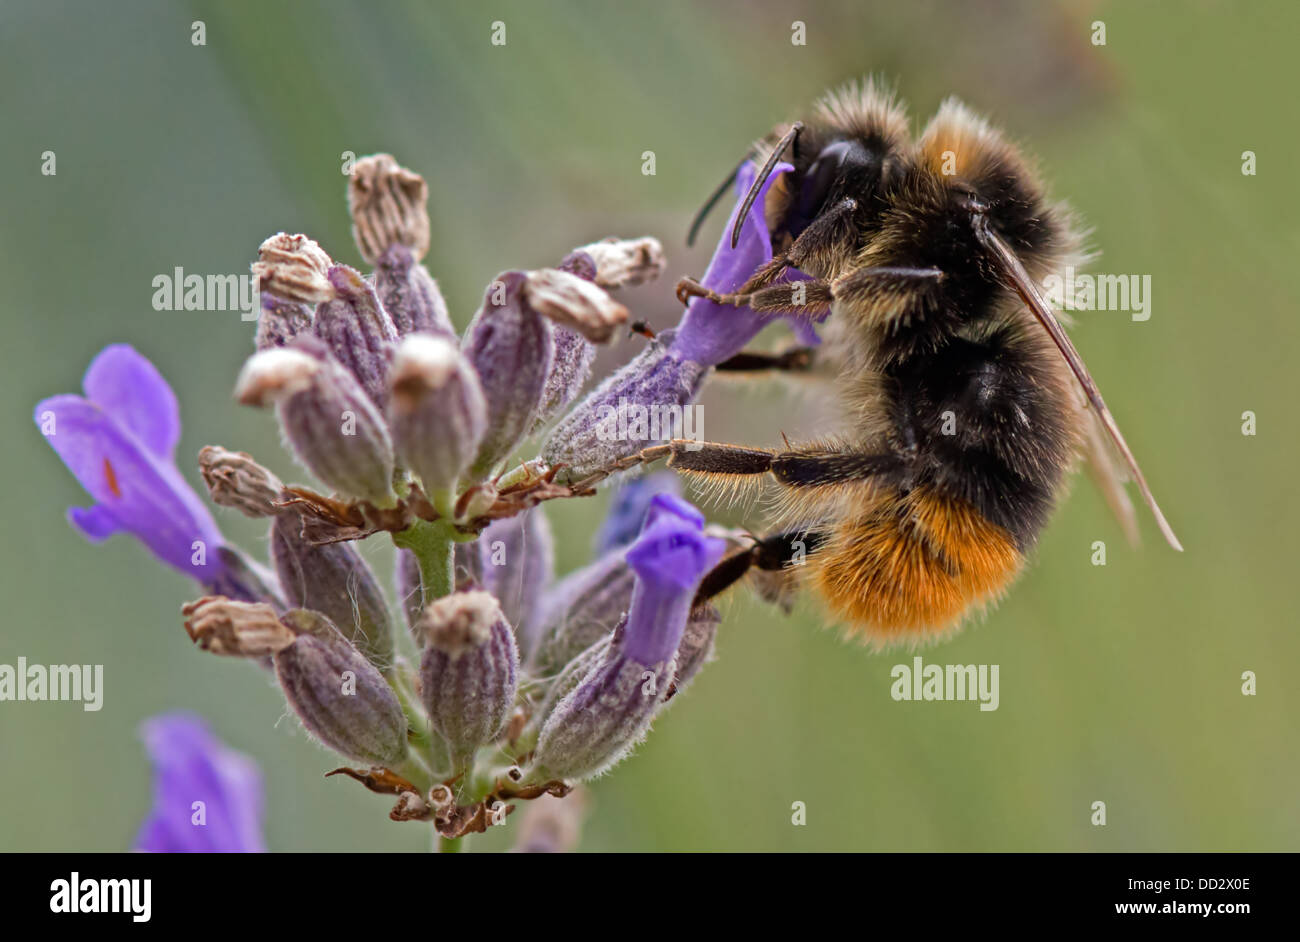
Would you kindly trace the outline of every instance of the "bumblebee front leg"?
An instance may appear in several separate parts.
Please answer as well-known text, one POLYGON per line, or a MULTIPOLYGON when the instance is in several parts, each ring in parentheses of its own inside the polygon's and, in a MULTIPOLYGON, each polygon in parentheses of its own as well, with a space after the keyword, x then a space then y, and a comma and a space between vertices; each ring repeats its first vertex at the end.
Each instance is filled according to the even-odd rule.
POLYGON ((818 279, 772 284, 748 293, 721 294, 705 287, 693 278, 685 277, 676 284, 676 296, 683 305, 687 304, 692 297, 702 297, 721 305, 740 307, 746 306, 761 314, 797 314, 809 316, 818 316, 829 312, 832 299, 831 283, 818 279))

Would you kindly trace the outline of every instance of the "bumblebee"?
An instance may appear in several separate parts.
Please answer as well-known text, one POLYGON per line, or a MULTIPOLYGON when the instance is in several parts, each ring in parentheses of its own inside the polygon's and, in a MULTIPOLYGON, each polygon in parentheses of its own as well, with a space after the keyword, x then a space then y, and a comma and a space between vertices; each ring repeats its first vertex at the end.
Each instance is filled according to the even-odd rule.
POLYGON ((758 173, 732 234, 733 247, 750 204, 781 158, 794 165, 771 186, 763 208, 774 256, 734 293, 719 294, 688 278, 677 284, 679 300, 698 296, 764 313, 814 317, 831 314, 817 358, 828 361, 845 411, 843 432, 834 439, 790 445, 780 451, 710 443, 670 449, 669 466, 738 497, 754 483, 777 482, 777 531, 728 557, 706 578, 700 598, 714 596, 757 568, 811 587, 852 631, 874 645, 937 639, 1001 596, 1019 573, 1080 455, 1086 458, 1129 534, 1137 528, 1122 482, 1127 468, 1170 546, 1182 550, 1095 384, 1039 287, 1044 275, 1083 261, 1078 225, 1064 206, 1050 202, 1035 172, 1007 138, 956 100, 946 101, 915 141, 909 136, 907 116, 891 95, 870 81, 829 94, 807 120, 777 127, 750 151, 758 173), (792 268, 811 278, 796 291, 781 279, 792 268))

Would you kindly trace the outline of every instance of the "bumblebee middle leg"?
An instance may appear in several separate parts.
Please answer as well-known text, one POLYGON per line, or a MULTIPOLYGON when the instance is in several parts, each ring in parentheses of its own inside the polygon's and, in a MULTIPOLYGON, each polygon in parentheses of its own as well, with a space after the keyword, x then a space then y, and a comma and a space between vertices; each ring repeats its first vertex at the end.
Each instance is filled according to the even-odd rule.
POLYGON ((699 443, 682 440, 673 440, 668 466, 679 471, 709 475, 744 476, 771 474, 779 483, 791 487, 810 487, 831 486, 864 479, 899 470, 903 467, 904 459, 895 453, 871 453, 852 451, 809 451, 793 450, 778 452, 720 443, 699 443))
POLYGON ((813 368, 815 348, 809 347, 793 347, 776 354, 741 352, 718 364, 715 368, 719 372, 742 373, 753 373, 773 371, 782 372, 809 372, 813 368))

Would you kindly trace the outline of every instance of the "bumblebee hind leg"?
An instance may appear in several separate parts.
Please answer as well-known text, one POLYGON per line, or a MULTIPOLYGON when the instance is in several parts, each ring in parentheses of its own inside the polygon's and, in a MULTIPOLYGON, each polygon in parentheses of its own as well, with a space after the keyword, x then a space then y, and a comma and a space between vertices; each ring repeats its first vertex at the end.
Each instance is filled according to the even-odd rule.
POLYGON ((778 572, 802 561, 805 555, 818 547, 824 541, 824 535, 817 531, 800 530, 777 534, 756 540, 753 546, 735 552, 722 559, 704 578, 692 603, 697 606, 717 596, 755 569, 771 572, 778 572))

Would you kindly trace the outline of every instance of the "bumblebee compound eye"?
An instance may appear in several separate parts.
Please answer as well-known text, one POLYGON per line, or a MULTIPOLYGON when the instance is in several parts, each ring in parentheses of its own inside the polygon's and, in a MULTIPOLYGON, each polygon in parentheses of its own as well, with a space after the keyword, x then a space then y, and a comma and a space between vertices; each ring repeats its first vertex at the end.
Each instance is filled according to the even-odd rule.
POLYGON ((832 196, 850 192, 856 194, 873 191, 881 175, 882 161, 881 155, 858 140, 836 140, 825 146, 803 176, 798 200, 792 212, 788 228, 792 235, 796 237, 821 214, 832 196))

